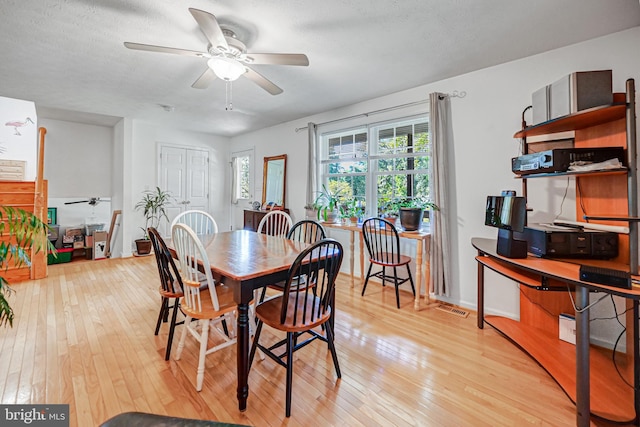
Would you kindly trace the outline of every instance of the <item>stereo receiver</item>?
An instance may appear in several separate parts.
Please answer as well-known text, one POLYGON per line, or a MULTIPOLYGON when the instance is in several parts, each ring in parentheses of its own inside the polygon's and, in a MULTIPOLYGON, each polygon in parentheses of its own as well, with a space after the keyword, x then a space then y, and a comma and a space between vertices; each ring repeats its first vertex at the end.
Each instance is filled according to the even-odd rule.
POLYGON ((550 173, 567 172, 572 163, 580 162, 597 163, 616 158, 623 164, 626 164, 624 149, 623 147, 595 147, 593 148, 562 148, 554 149, 523 155, 518 157, 512 158, 512 171, 519 175, 535 173, 550 173))
POLYGON ((615 258, 618 254, 618 234, 613 232, 594 230, 588 230, 580 228, 560 226, 551 224, 532 224, 525 227, 523 234, 528 246, 528 252, 539 257, 580 258, 603 259, 615 258))

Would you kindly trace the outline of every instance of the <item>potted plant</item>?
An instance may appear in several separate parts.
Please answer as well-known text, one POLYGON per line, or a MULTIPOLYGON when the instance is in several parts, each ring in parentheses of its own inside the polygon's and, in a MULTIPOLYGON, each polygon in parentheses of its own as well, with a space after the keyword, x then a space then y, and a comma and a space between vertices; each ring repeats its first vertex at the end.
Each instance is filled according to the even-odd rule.
POLYGON ((315 204, 308 204, 304 206, 305 212, 305 218, 308 219, 314 219, 318 218, 317 208, 315 204))
POLYGON ((345 203, 340 206, 340 213, 342 218, 354 224, 356 224, 363 213, 363 209, 361 201, 357 200, 354 198, 349 198, 345 203))
POLYGON ((317 210, 317 220, 323 219, 326 222, 337 222, 340 218, 339 210, 340 206, 340 196, 341 192, 340 190, 334 191, 329 190, 324 184, 322 190, 317 193, 319 193, 314 203, 317 210))
POLYGON ((407 197, 395 199, 394 204, 397 210, 401 226, 407 231, 412 231, 419 230, 421 226, 425 209, 433 209, 437 210, 438 208, 436 204, 419 196, 417 197, 407 197))
MULTIPOLYGON (((29 250, 33 247, 38 252, 46 248, 55 255, 55 249, 51 243, 46 237, 49 227, 33 214, 24 210, 6 206, 0 206, 0 236, 8 235, 8 239, 0 242, 0 268, 6 271, 11 260, 18 268, 24 264, 30 265, 29 250)), ((6 280, 0 276, 0 327, 7 324, 11 327, 14 317, 14 313, 7 299, 13 291, 6 280)))
POLYGON ((157 228, 164 217, 168 221, 169 219, 166 212, 166 205, 171 201, 171 194, 158 187, 154 190, 147 190, 143 192, 143 198, 133 207, 138 211, 142 211, 145 218, 145 226, 140 228, 143 230, 143 237, 135 241, 138 255, 148 255, 151 251, 151 242, 147 231, 149 227, 157 228))

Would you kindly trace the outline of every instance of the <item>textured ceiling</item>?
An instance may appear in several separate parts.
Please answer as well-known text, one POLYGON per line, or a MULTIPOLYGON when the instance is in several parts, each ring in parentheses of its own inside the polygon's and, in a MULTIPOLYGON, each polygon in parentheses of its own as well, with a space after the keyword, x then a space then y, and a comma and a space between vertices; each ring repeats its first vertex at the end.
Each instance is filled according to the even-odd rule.
POLYGON ((636 0, 365 0, 246 0, 194 1, 156 0, 4 0, 0 1, 0 95, 35 101, 41 116, 93 123, 114 123, 117 117, 129 117, 183 128, 229 136, 236 135, 502 63, 640 25, 640 3, 636 0), (206 59, 130 50, 122 45, 126 41, 204 51, 208 43, 188 10, 191 6, 214 14, 222 25, 233 28, 250 52, 305 53, 309 58, 309 67, 254 65, 255 69, 285 90, 274 97, 244 77, 232 84, 233 111, 225 111, 225 84, 218 79, 207 89, 190 88, 206 67, 206 59), (172 105, 173 112, 166 112, 160 105, 172 105), (67 111, 84 113, 77 116, 67 111), (86 113, 110 116, 105 118, 86 113))

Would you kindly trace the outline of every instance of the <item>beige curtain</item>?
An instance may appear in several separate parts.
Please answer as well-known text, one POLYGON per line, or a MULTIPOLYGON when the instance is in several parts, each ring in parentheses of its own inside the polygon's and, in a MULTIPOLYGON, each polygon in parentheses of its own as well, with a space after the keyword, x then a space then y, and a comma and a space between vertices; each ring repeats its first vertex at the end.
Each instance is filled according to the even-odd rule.
POLYGON ((317 124, 309 122, 308 125, 308 171, 307 184, 306 205, 309 206, 313 204, 318 187, 317 183, 318 179, 317 150, 318 150, 317 137, 317 124))
POLYGON ((447 154, 448 148, 452 143, 451 134, 450 107, 449 98, 446 94, 436 93, 430 93, 430 99, 429 126, 431 142, 430 172, 431 176, 431 195, 432 199, 440 209, 431 212, 430 276, 430 282, 435 295, 449 296, 451 284, 450 249, 450 238, 448 218, 448 209, 447 154))

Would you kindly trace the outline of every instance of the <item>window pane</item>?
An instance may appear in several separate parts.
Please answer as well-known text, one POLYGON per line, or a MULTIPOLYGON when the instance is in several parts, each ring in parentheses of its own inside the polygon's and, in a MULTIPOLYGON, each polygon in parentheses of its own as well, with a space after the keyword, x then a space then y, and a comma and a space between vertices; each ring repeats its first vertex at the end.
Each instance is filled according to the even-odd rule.
POLYGON ((239 172, 240 192, 239 196, 243 199, 250 199, 250 193, 249 189, 250 183, 250 156, 245 156, 240 158, 240 168, 239 172))
POLYGON ((331 138, 328 142, 328 155, 329 159, 336 159, 339 157, 340 151, 340 138, 331 138))
POLYGON ((324 173, 322 180, 331 191, 339 191, 343 202, 367 202, 366 197, 371 197, 369 214, 376 215, 377 207, 396 198, 421 196, 429 198, 429 181, 428 177, 430 150, 428 130, 428 121, 425 117, 404 119, 378 126, 371 126, 370 130, 361 129, 334 133, 322 137, 324 157, 322 161, 324 173), (368 144, 368 139, 374 137, 373 141, 368 144), (374 160, 369 161, 370 156, 375 156, 374 160))
POLYGON ((328 168, 329 174, 361 173, 366 172, 366 161, 350 161, 346 162, 337 162, 328 164, 328 168))

